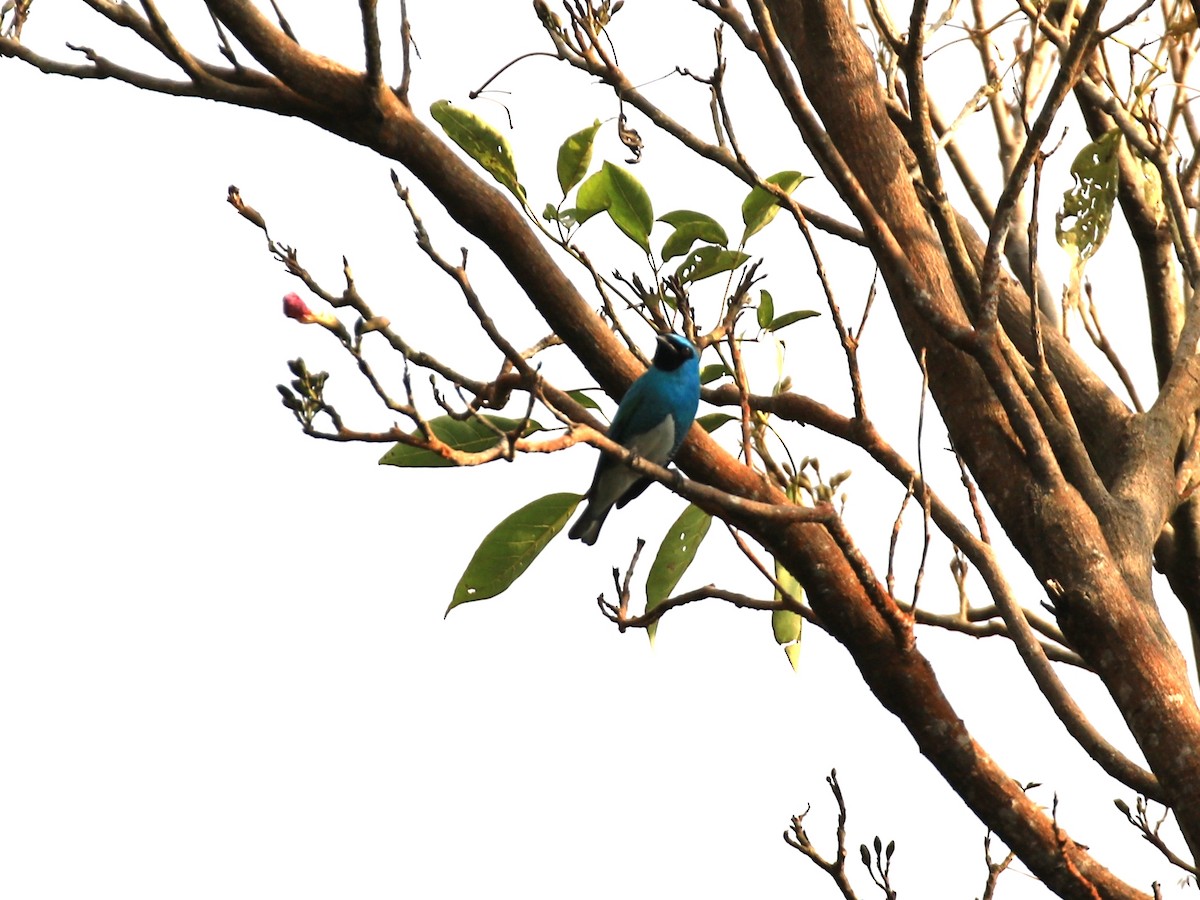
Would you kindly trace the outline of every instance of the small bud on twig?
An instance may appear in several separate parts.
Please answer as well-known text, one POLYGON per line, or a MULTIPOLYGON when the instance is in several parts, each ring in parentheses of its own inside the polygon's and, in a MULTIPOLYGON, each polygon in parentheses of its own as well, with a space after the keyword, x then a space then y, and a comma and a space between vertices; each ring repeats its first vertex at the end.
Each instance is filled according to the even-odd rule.
POLYGON ((265 219, 254 208, 245 204, 240 195, 239 189, 234 185, 229 185, 227 200, 237 210, 239 214, 246 218, 266 233, 265 219))
POLYGON ((283 297, 283 310, 285 315, 304 324, 318 323, 330 329, 337 330, 342 328, 340 321, 332 313, 314 313, 296 293, 292 292, 283 297))

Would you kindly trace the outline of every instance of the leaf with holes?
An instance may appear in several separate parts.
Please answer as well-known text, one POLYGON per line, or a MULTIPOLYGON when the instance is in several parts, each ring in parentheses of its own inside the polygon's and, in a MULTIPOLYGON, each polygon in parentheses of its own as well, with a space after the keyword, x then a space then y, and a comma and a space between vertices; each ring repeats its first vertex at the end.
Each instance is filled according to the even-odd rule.
POLYGON ((446 100, 437 100, 430 106, 430 114, 450 138, 498 182, 505 187, 524 204, 525 200, 525 190, 518 180, 511 148, 505 137, 484 120, 469 111, 456 107, 446 100))
MULTIPOLYGON (((649 572, 646 584, 646 613, 650 612, 669 598, 682 577, 694 560, 699 547, 711 524, 712 516, 694 505, 689 505, 666 533, 649 572)), ((651 643, 655 638, 658 623, 654 622, 647 630, 651 643)))
POLYGON ((1072 164, 1071 171, 1074 185, 1064 193, 1062 206, 1056 216, 1056 236, 1059 244, 1081 261, 1089 259, 1103 243, 1110 225, 1118 184, 1118 152, 1120 131, 1115 128, 1083 147, 1072 164))
POLYGON ((556 493, 538 499, 509 515, 486 536, 477 549, 457 585, 446 613, 464 603, 491 598, 505 591, 525 572, 554 536, 558 534, 570 519, 583 496, 571 493, 556 493))
POLYGON ((716 246, 708 245, 691 252, 685 261, 676 271, 676 276, 684 284, 693 283, 723 272, 732 271, 749 259, 749 255, 741 251, 729 250, 716 246))

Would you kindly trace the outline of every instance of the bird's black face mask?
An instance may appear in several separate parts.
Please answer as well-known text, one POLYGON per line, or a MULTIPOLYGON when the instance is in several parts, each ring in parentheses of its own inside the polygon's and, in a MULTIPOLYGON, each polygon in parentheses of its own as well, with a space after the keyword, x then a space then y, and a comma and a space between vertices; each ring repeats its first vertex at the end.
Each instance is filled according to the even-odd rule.
POLYGON ((657 368, 664 371, 672 371, 678 368, 692 356, 691 348, 666 336, 660 336, 657 340, 657 347, 653 361, 653 365, 657 368))

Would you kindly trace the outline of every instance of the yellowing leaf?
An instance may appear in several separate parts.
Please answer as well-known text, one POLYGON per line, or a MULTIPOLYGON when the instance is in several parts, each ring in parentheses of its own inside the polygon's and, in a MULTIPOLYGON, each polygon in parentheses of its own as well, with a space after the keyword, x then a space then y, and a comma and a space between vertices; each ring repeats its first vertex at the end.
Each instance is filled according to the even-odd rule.
POLYGON ((524 204, 525 200, 525 190, 518 180, 511 148, 505 137, 484 120, 469 111, 456 107, 446 100, 437 100, 430 106, 430 113, 449 137, 496 180, 510 191, 524 204))
POLYGON ((794 642, 799 640, 803 624, 803 618, 796 612, 784 609, 772 610, 772 629, 776 642, 781 645, 794 642))
POLYGON ((792 643, 784 646, 785 653, 794 671, 798 671, 798 667, 800 647, 800 643, 792 643))
POLYGON ((573 134, 564 141, 558 152, 556 171, 559 183, 565 197, 572 187, 579 183, 586 173, 591 161, 594 138, 601 125, 600 120, 595 120, 593 124, 573 134))
MULTIPOLYGON (((756 185, 742 203, 742 215, 745 227, 742 239, 742 245, 753 235, 766 226, 776 215, 780 208, 777 198, 769 191, 756 185)), ((796 171, 785 170, 764 180, 781 188, 790 195, 808 177, 796 171)))
MULTIPOLYGON (((772 628, 774 637, 777 643, 784 646, 785 653, 795 672, 798 666, 800 643, 804 621, 799 613, 785 608, 772 611, 772 628)), ((784 599, 785 594, 795 601, 800 601, 803 596, 803 588, 790 572, 776 559, 774 563, 775 579, 779 586, 774 593, 774 598, 777 603, 784 599)), ((798 486, 794 483, 788 486, 788 497, 795 503, 800 495, 798 486)))
POLYGON ((1103 243, 1110 225, 1118 184, 1118 152, 1120 132, 1115 128, 1083 148, 1076 157, 1071 167, 1074 185, 1064 193, 1062 207, 1056 216, 1056 236, 1059 244, 1082 261, 1090 258, 1103 243))

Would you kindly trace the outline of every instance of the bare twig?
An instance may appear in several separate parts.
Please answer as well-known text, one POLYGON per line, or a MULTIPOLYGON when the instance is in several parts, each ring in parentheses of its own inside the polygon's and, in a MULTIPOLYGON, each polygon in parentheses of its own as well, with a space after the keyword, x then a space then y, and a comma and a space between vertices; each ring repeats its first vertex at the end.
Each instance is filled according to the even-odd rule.
POLYGON ((161 42, 161 49, 164 54, 178 65, 188 75, 191 80, 200 84, 212 83, 212 77, 178 41, 159 12, 153 0, 142 0, 142 5, 154 33, 161 42))
POLYGON ((987 544, 991 543, 986 521, 974 482, 969 473, 965 463, 958 451, 954 449, 954 455, 959 467, 961 482, 966 490, 979 533, 980 539, 987 544))
POLYGON ((1095 302, 1091 280, 1086 280, 1084 286, 1087 299, 1087 305, 1079 304, 1079 311, 1086 332, 1093 343, 1103 354, 1113 368, 1127 392, 1134 407, 1138 413, 1144 412, 1144 408, 1128 371, 1104 332, 1100 322, 1098 310, 1095 302))
POLYGON ((819 619, 813 611, 796 596, 783 586, 772 571, 759 559, 757 554, 753 552, 743 535, 729 523, 725 523, 728 531, 741 552, 772 586, 781 599, 773 609, 783 609, 801 614, 805 619, 820 625, 819 619))
MULTIPOLYGON (((928 557, 931 539, 930 521, 931 517, 931 498, 928 491, 923 491, 921 500, 922 508, 923 539, 921 556, 913 587, 912 600, 912 608, 917 606, 928 557)), ((929 379, 926 363, 926 352, 923 347, 917 356, 922 374, 922 383, 919 407, 917 431, 917 450, 918 472, 921 483, 925 483, 925 471, 923 461, 923 453, 926 398, 928 394, 929 379)))
POLYGON ((385 115, 381 93, 388 89, 384 81, 382 61, 382 50, 377 11, 378 0, 359 0, 364 44, 366 72, 366 81, 370 102, 380 116, 385 115))
POLYGON ((396 94, 403 105, 409 106, 409 92, 411 84, 412 68, 411 56, 414 49, 412 34, 411 22, 408 15, 407 0, 400 0, 401 16, 402 79, 396 94))
POLYGON ((1001 862, 996 862, 992 859, 990 851, 992 834, 989 830, 984 839, 984 847, 985 861, 988 871, 984 892, 981 896, 981 900, 993 900, 996 886, 1000 876, 1009 866, 1015 858, 1015 853, 1009 851, 1001 862))
POLYGON ((913 494, 914 482, 908 485, 893 524, 889 544, 887 573, 885 581, 888 593, 894 596, 895 576, 895 560, 904 512, 913 494))
MULTIPOLYGON (((659 620, 669 611, 694 602, 710 599, 722 600, 738 608, 766 611, 772 611, 785 608, 782 603, 774 600, 762 600, 711 585, 676 595, 655 606, 652 610, 639 616, 630 616, 617 605, 611 604, 604 600, 602 594, 597 603, 605 617, 616 624, 622 632, 629 628, 645 629, 659 620)), ((811 611, 804 607, 801 615, 812 616, 811 611)))
POLYGON ((1066 867, 1070 873, 1083 889, 1087 891, 1093 900, 1102 900, 1099 892, 1096 888, 1070 860, 1066 851, 1069 839, 1065 833, 1058 824, 1057 817, 1057 811, 1059 799, 1056 791, 1053 797, 1051 809, 1053 826, 1056 838, 1059 843, 1061 856, 1066 867))
POLYGON ((299 43, 293 30, 290 24, 285 17, 277 1, 278 0, 271 0, 271 5, 275 13, 277 21, 282 32, 295 43, 299 43))
POLYGON ((1135 810, 1131 810, 1128 804, 1120 798, 1114 801, 1115 806, 1140 833, 1141 837, 1157 849, 1172 864, 1194 877, 1200 877, 1200 869, 1171 850, 1160 834, 1160 830, 1170 812, 1170 808, 1164 808, 1162 816, 1151 823, 1146 796, 1139 795, 1136 800, 1135 810))
POLYGON ((532 379, 536 377, 536 373, 522 353, 505 338, 494 321, 484 308, 481 300, 471 284, 467 272, 467 251, 464 247, 461 252, 461 264, 455 265, 449 262, 436 251, 421 218, 417 213, 409 191, 396 184, 397 194, 404 203, 414 226, 418 246, 441 270, 452 278, 458 286, 468 306, 475 315, 486 335, 505 357, 525 378, 532 379))
POLYGON ((897 894, 890 883, 890 870, 892 859, 895 849, 895 841, 890 841, 885 848, 880 837, 876 836, 873 842, 873 855, 866 844, 860 845, 860 855, 862 863, 867 869, 873 881, 883 894, 886 900, 896 900, 897 894))
POLYGON ((834 859, 827 859, 815 848, 804 827, 804 820, 811 810, 811 804, 805 811, 793 817, 790 831, 785 831, 783 836, 785 841, 804 855, 830 876, 845 900, 858 900, 857 895, 849 881, 845 865, 847 857, 846 842, 846 831, 847 811, 844 797, 834 768, 826 780, 838 806, 838 814, 836 832, 837 846, 834 859))

